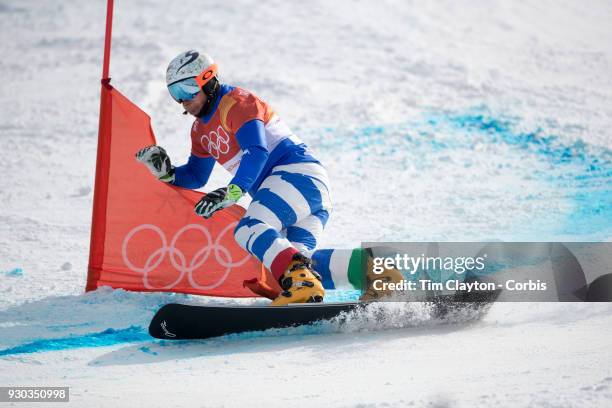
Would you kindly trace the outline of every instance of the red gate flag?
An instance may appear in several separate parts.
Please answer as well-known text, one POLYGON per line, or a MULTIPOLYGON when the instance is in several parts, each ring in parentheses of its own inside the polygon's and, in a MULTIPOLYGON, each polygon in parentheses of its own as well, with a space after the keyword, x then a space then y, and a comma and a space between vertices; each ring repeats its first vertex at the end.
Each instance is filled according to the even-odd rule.
POLYGON ((146 146, 156 144, 149 116, 110 85, 107 80, 102 82, 100 121, 89 266, 87 284, 88 291, 104 285, 136 291, 167 291, 216 296, 239 297, 253 296, 252 292, 243 287, 243 281, 254 278, 269 282, 270 276, 258 261, 238 246, 232 232, 246 210, 236 205, 218 212, 208 221, 195 215, 193 207, 203 194, 157 181, 143 165, 135 160, 135 152, 146 146))

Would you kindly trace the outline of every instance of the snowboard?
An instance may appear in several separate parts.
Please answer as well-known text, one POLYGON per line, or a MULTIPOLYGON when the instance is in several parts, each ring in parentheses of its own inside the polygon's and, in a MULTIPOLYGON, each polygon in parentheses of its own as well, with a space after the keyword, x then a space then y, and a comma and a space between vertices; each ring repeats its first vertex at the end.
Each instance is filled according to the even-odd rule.
MULTIPOLYGON (((342 303, 320 303, 298 304, 287 306, 247 306, 167 304, 161 307, 154 316, 149 326, 149 332, 152 337, 169 340, 206 339, 230 334, 306 325, 336 318, 342 318, 342 313, 356 311, 369 305, 362 302, 344 302, 342 303)), ((470 311, 475 313, 475 318, 479 318, 486 313, 491 304, 498 296, 501 290, 496 290, 436 296, 429 300, 433 306, 432 318, 442 318, 454 312, 470 311)))

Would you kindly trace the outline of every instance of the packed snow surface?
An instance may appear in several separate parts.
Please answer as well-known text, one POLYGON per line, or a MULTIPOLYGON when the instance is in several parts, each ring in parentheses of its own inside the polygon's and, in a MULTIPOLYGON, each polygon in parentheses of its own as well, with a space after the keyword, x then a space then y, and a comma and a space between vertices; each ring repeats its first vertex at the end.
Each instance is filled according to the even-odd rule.
MULTIPOLYGON (((357 247, 361 241, 609 241, 612 237, 612 4, 608 1, 450 1, 418 2, 312 1, 301 4, 285 1, 116 1, 111 66, 112 84, 151 115, 158 142, 168 150, 175 164, 188 158, 190 120, 170 98, 164 84, 165 65, 176 53, 193 47, 207 52, 217 60, 223 81, 252 90, 268 102, 315 152, 331 173, 335 209, 321 247, 357 247)), ((396 313, 383 323, 364 315, 344 323, 242 335, 197 342, 167 342, 150 339, 145 330, 156 308, 168 302, 239 302, 171 294, 145 294, 106 289, 83 294, 87 266, 97 135, 105 1, 6 1, 0 3, 0 143, 3 169, 0 190, 0 386, 37 385, 70 386, 72 406, 262 406, 609 407, 612 403, 612 307, 608 304, 498 303, 481 321, 430 322, 426 310, 396 313)), ((222 186, 230 177, 218 169, 206 189, 222 186)), ((347 299, 351 293, 330 293, 331 300, 347 299)))

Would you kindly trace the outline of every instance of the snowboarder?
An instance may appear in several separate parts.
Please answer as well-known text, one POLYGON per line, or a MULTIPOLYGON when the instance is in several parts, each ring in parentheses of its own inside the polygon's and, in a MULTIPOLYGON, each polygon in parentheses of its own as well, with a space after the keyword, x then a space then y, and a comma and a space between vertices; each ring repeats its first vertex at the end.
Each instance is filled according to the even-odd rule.
POLYGON ((171 60, 166 73, 166 84, 173 99, 195 118, 191 131, 191 154, 186 164, 174 167, 164 148, 154 145, 142 149, 135 155, 160 181, 184 188, 195 189, 203 187, 207 182, 216 161, 234 176, 228 185, 209 192, 195 205, 195 213, 208 219, 218 211, 234 204, 247 193, 253 198, 244 216, 233 231, 239 245, 262 262, 279 282, 283 291, 273 300, 272 305, 284 305, 292 303, 319 302, 323 301, 324 291, 320 275, 313 270, 310 257, 325 226, 332 209, 327 171, 306 146, 279 117, 268 104, 249 91, 220 82, 217 66, 209 55, 190 49, 171 60))

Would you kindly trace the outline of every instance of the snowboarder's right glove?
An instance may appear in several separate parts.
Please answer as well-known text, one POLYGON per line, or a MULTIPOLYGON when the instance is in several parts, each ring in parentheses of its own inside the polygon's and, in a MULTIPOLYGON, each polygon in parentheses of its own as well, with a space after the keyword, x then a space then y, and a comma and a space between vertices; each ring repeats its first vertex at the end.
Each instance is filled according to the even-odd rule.
POLYGON ((206 219, 210 218, 216 211, 223 209, 232 205, 239 201, 239 200, 244 194, 239 186, 233 184, 229 184, 228 187, 219 188, 206 194, 196 205, 194 210, 196 214, 205 218, 206 219))
POLYGON ((140 150, 136 153, 136 159, 145 165, 146 165, 153 175, 161 181, 168 183, 173 182, 175 178, 175 171, 172 165, 169 157, 164 149, 160 146, 152 145, 153 146, 148 146, 140 150))

